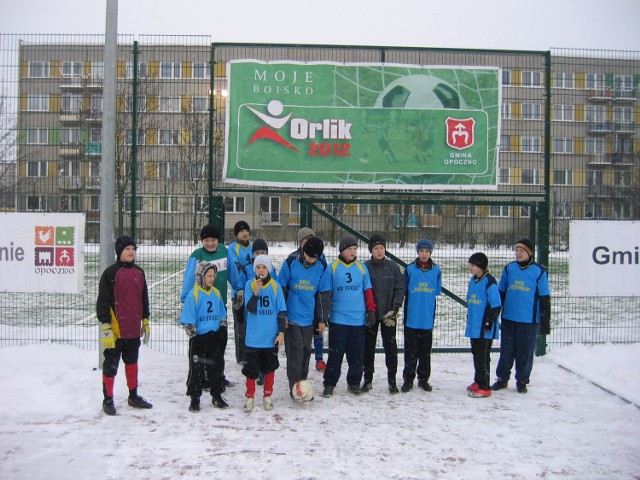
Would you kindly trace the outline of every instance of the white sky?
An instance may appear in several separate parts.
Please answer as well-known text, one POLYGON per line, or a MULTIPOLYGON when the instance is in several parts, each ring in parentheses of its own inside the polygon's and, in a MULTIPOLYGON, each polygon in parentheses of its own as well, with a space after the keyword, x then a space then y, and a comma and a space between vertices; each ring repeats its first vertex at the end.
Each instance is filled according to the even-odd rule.
MULTIPOLYGON (((319 2, 299 0, 118 0, 118 32, 124 34, 211 35, 214 42, 263 43, 297 43, 339 45, 394 45, 398 46, 542 50, 558 47, 595 49, 640 50, 640 31, 637 27, 640 10, 640 0, 459 0, 455 2, 420 0, 326 0, 319 2)), ((104 33, 106 0, 1 0, 0 32, 29 34, 44 33, 76 33, 83 34, 104 33)))

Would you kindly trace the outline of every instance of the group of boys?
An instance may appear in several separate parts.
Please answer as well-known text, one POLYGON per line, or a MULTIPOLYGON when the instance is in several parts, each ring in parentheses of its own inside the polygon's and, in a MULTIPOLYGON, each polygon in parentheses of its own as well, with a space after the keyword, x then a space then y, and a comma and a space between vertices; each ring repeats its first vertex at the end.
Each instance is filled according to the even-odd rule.
MULTIPOLYGON (((189 337, 189 371, 186 385, 190 411, 199 412, 201 392, 208 387, 215 408, 229 407, 221 395, 230 384, 224 377, 224 354, 227 342, 227 282, 231 285, 236 358, 246 379, 245 412, 253 411, 256 383, 263 384, 263 409, 271 410, 275 370, 279 368, 278 346, 285 345, 289 391, 308 376, 313 341, 316 354, 316 369, 324 370, 323 397, 331 397, 341 375, 342 361, 347 356, 347 391, 357 396, 372 389, 377 331, 381 331, 390 394, 410 391, 417 376, 419 388, 430 392, 431 354, 437 297, 442 291, 441 268, 432 260, 433 243, 425 238, 416 243, 417 258, 401 272, 397 264, 387 258, 385 238, 376 233, 367 242, 372 257, 363 263, 357 260, 358 241, 348 234, 338 241, 339 257, 329 264, 324 256, 324 242, 309 228, 299 229, 299 248, 290 254, 276 276, 265 240, 249 241, 250 226, 242 220, 234 226, 235 241, 225 248, 218 228, 208 225, 201 229, 202 246, 188 258, 181 297, 183 304, 180 323, 189 337), (403 385, 396 387, 397 359, 396 324, 404 303, 404 356, 403 385), (329 325, 329 353, 326 366, 322 360, 323 334, 329 325)), ((474 253, 469 259, 470 281, 467 295, 468 311, 465 335, 471 339, 475 381, 467 387, 470 397, 488 397, 492 391, 506 388, 514 362, 517 391, 526 393, 532 366, 537 331, 550 334, 550 301, 546 270, 534 261, 533 245, 527 238, 515 243, 516 260, 505 267, 499 284, 488 272, 488 259, 482 252, 474 253), (501 349, 496 382, 490 386, 490 350, 499 333, 498 317, 502 309, 501 349)), ((135 264, 136 242, 127 236, 116 239, 117 262, 102 273, 97 306, 105 355, 103 367, 103 412, 114 416, 113 385, 120 357, 125 363, 130 406, 149 409, 153 406, 137 393, 137 361, 141 338, 145 344, 150 336, 148 292, 143 270, 135 264)))

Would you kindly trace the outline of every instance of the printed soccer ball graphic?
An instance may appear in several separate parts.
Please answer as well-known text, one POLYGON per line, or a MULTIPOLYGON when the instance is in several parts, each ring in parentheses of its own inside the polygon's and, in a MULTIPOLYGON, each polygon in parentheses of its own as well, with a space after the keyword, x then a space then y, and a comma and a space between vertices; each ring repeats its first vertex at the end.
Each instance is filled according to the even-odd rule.
POLYGON ((313 388, 310 382, 306 380, 302 380, 295 383, 292 388, 291 392, 293 397, 296 401, 303 402, 307 402, 314 398, 313 388))
POLYGON ((459 94, 450 84, 442 80, 429 75, 410 75, 396 79, 392 82, 381 92, 376 101, 374 107, 393 108, 413 108, 456 109, 465 108, 464 103, 459 94))

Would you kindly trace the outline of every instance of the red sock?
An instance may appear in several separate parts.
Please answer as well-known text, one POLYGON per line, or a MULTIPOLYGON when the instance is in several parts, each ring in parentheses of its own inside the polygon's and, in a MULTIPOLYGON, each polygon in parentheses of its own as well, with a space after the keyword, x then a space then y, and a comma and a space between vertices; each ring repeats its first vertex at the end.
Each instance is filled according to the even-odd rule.
POLYGON ((264 397, 268 397, 272 396, 275 377, 275 371, 265 374, 264 379, 264 397))
POLYGON ((254 398, 256 387, 256 380, 248 377, 246 377, 246 392, 245 396, 248 398, 254 398))
POLYGON ((135 364, 129 364, 125 365, 125 371, 128 389, 133 391, 138 385, 137 375, 138 373, 138 367, 137 363, 135 364))
POLYGON ((105 397, 113 398, 114 394, 113 395, 114 389, 114 382, 115 378, 113 377, 107 377, 103 375, 102 379, 103 383, 103 393, 105 397))

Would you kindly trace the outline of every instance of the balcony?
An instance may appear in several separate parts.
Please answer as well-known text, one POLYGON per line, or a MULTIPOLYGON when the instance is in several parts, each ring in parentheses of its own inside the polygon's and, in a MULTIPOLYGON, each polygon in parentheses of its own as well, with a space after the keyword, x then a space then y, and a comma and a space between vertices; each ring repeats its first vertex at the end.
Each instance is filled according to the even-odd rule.
POLYGON ((80 146, 78 145, 61 145, 59 152, 59 156, 64 157, 76 157, 81 155, 82 154, 82 150, 80 146))
POLYGON ((101 123, 103 119, 103 112, 100 110, 92 110, 87 113, 86 120, 89 123, 101 123))
POLYGON ((74 176, 70 177, 58 177, 59 184, 58 185, 60 190, 69 191, 73 191, 82 189, 82 178, 78 176, 74 176))
POLYGON ((636 127, 636 123, 631 121, 625 122, 619 122, 617 121, 612 124, 614 132, 619 134, 626 135, 631 135, 635 133, 636 127))
POLYGON ((61 111, 60 113, 60 117, 59 119, 62 124, 76 124, 80 122, 81 118, 79 112, 67 111, 61 111))
POLYGON ((632 103, 636 102, 637 98, 637 88, 629 89, 616 88, 613 92, 613 101, 616 103, 632 103))
POLYGON ((86 184, 85 185, 86 188, 90 190, 99 190, 100 188, 100 178, 98 177, 90 177, 86 179, 85 180, 86 184))
POLYGON ((624 166, 631 166, 635 164, 634 154, 630 153, 625 153, 615 152, 607 155, 610 155, 611 164, 615 165, 624 166))
POLYGON ((606 134, 612 133, 613 129, 613 124, 609 121, 589 121, 587 125, 587 129, 588 133, 593 135, 606 134))
POLYGON ((102 147, 101 143, 89 143, 85 145, 85 154, 91 156, 100 156, 101 154, 102 147))
POLYGON ((589 89, 587 92, 587 100, 594 103, 601 103, 610 102, 613 98, 613 92, 611 88, 607 87, 600 88, 589 89))

